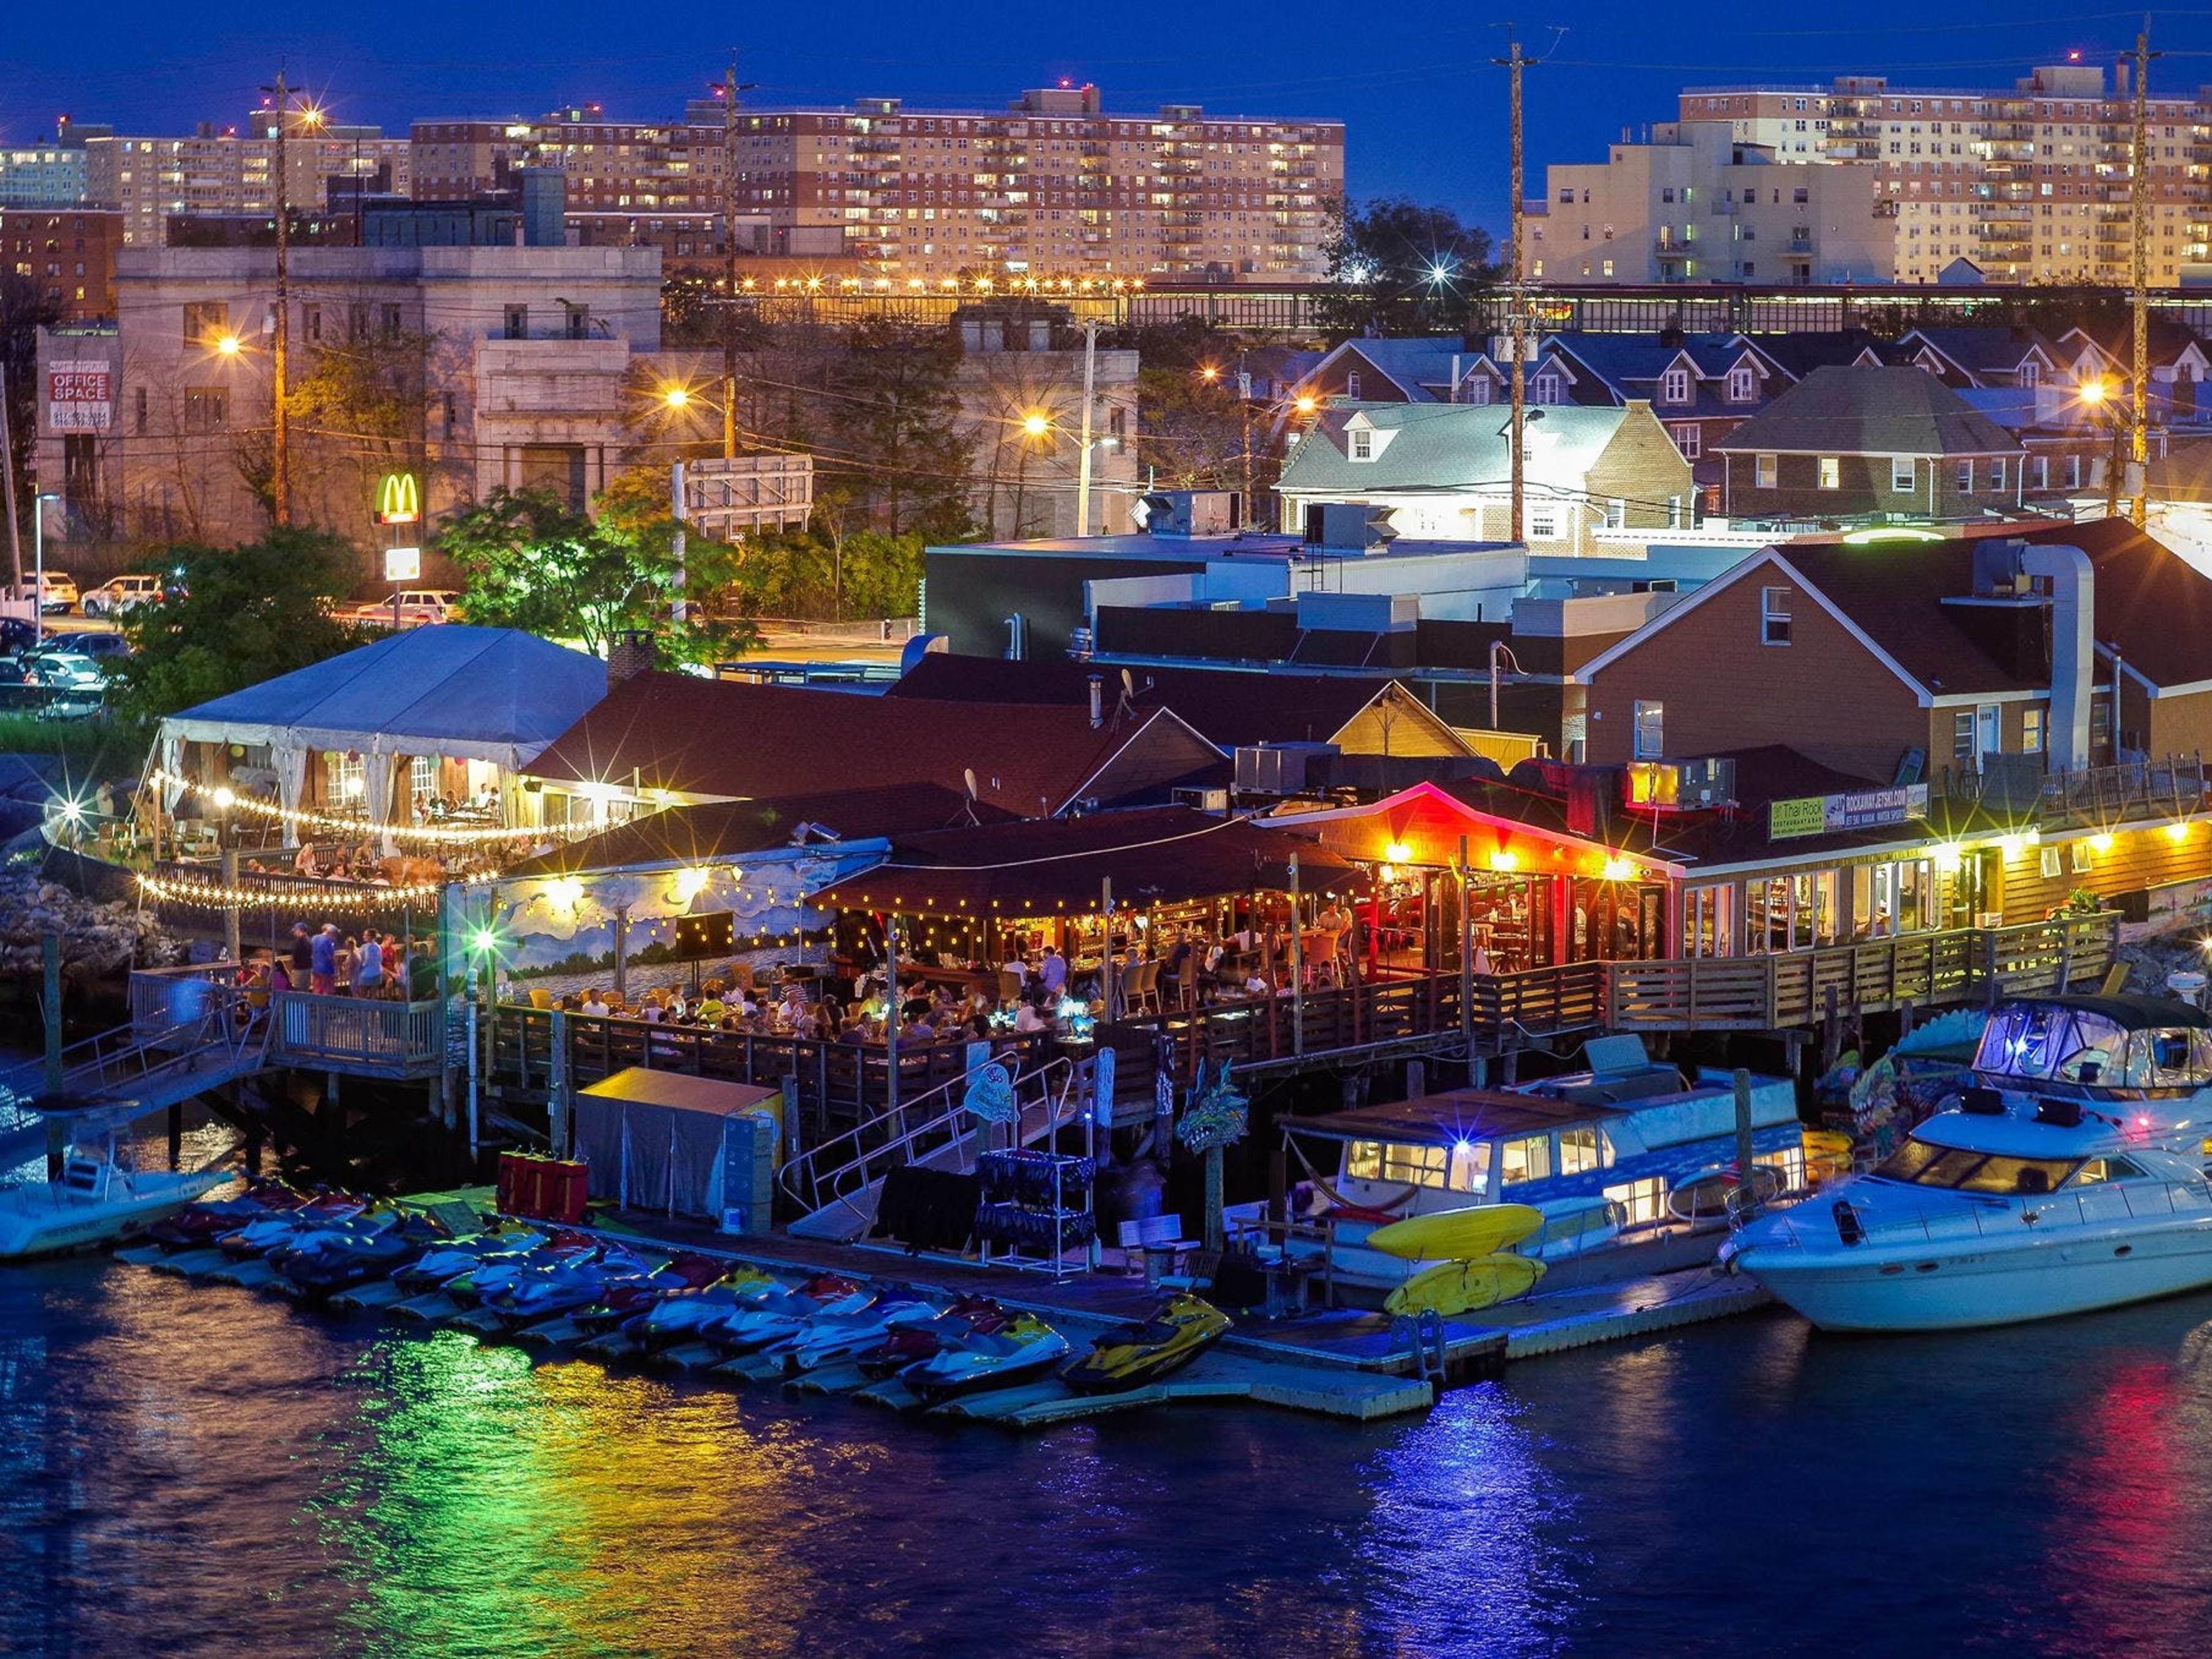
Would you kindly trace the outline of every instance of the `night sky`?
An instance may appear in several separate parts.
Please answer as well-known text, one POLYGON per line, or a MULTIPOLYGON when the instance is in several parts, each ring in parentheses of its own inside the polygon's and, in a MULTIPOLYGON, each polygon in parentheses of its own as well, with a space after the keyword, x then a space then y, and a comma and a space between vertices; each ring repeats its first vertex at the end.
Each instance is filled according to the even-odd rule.
MULTIPOLYGON (((1139 0, 1091 8, 984 0, 935 7, 895 0, 730 9, 574 3, 574 0, 386 0, 376 6, 297 0, 258 27, 249 9, 207 9, 165 0, 112 0, 92 15, 55 4, 14 6, 0 46, 0 139, 21 143, 51 131, 56 112, 161 133, 235 121, 283 58, 293 78, 328 99, 337 118, 374 122, 403 135, 411 118, 536 114, 568 102, 600 101, 611 118, 667 119, 713 79, 733 33, 753 102, 838 101, 875 94, 985 109, 1064 76, 1101 84, 1111 112, 1144 112, 1163 101, 1201 101, 1210 111, 1346 119, 1353 194, 1406 193, 1502 226, 1506 200, 1505 76, 1488 63, 1507 40, 1492 9, 1139 0)), ((1874 0, 1847 9, 1595 3, 1546 12, 1516 7, 1528 52, 1553 59, 1528 77, 1530 191, 1541 192, 1543 162, 1598 159, 1624 126, 1668 118, 1680 86, 1887 70, 1899 83, 2003 86, 2036 61, 2060 61, 2069 48, 2105 62, 2129 46, 2141 13, 2100 10, 2067 16, 2053 5, 1945 5, 1874 0)), ((2212 81, 2212 10, 2155 20, 2154 90, 2172 91, 2212 81)))

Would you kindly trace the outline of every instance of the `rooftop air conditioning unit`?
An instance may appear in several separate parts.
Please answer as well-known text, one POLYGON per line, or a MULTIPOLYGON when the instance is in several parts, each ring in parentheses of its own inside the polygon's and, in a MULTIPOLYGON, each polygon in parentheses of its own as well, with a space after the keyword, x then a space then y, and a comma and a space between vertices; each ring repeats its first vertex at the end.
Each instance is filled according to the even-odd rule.
POLYGON ((1242 499, 1237 491, 1158 491, 1143 496, 1146 530, 1152 536, 1168 538, 1225 536, 1234 533, 1242 525, 1242 499))
POLYGON ((1170 793, 1174 803, 1206 813, 1224 814, 1229 810, 1231 791, 1222 787, 1176 787, 1170 793))
POLYGON ((1309 507, 1306 515, 1306 541, 1309 545, 1327 550, 1364 553, 1385 546, 1399 534, 1389 523, 1394 508, 1367 504, 1324 502, 1309 507))
POLYGON ((1318 762, 1338 752, 1336 745, 1320 743, 1292 743, 1239 747, 1236 752, 1235 787, 1239 794, 1285 794, 1307 789, 1318 762))

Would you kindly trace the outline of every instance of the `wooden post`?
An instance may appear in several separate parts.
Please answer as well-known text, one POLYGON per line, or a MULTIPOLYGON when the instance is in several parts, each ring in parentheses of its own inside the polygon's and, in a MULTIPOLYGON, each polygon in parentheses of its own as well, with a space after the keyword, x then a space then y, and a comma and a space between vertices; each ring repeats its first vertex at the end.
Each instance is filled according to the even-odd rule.
POLYGON ((1741 1179, 1739 1215, 1747 1221, 1756 1212, 1753 1152, 1751 1074, 1747 1069, 1738 1067, 1733 1073, 1738 1172, 1741 1179))
MULTIPOLYGON (((44 1093, 49 1097, 58 1097, 63 1092, 63 1053, 61 943, 58 934, 50 932, 41 936, 42 984, 42 1011, 44 1031, 44 1093)), ((59 1181, 65 1158, 67 1135, 64 1119, 51 1114, 45 1118, 47 1174, 49 1182, 59 1181)))
POLYGON ((1287 1212, 1287 1152, 1279 1142, 1270 1155, 1268 1174, 1269 1185, 1266 1214, 1269 1224, 1279 1226, 1285 1222, 1287 1212))
MULTIPOLYGON (((887 911, 884 929, 885 948, 885 1011, 886 1110, 896 1113, 899 1105, 897 1024, 899 1018, 899 989, 897 982, 898 942, 896 915, 887 911)), ((861 1075, 862 1118, 865 1121, 865 1065, 861 1075)))
POLYGON ((1463 836, 1459 840, 1457 867, 1458 915, 1457 921, 1460 947, 1460 989, 1462 1037, 1471 1076, 1478 1060, 1474 1026, 1474 959, 1471 917, 1469 903, 1468 838, 1463 836))
POLYGON ((1302 1057, 1304 1051, 1303 980, 1302 913, 1299 860, 1294 853, 1288 860, 1291 903, 1290 951, 1289 956, 1292 994, 1292 1053, 1302 1057))
POLYGON ((1207 1250, 1218 1252, 1225 1247, 1225 1232, 1224 1212, 1224 1149, 1218 1145, 1208 1148, 1205 1155, 1205 1241, 1207 1250))
POLYGON ((615 994, 626 999, 627 994, 626 956, 629 906, 623 904, 616 907, 611 921, 612 963, 612 982, 615 994))
MULTIPOLYGON (((228 960, 234 963, 242 963, 241 922, 240 911, 236 906, 226 906, 224 912, 225 949, 228 960)), ((221 874, 224 888, 235 890, 239 877, 239 851, 227 834, 221 854, 221 874)))

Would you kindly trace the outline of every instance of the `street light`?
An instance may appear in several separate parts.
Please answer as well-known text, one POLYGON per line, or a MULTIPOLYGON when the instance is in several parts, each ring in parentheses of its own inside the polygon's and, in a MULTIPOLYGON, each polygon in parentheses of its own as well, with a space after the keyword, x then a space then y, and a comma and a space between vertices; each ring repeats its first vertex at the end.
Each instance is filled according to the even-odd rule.
POLYGON ((1047 434, 1051 428, 1051 422, 1048 416, 1042 413, 1032 412, 1024 416, 1022 422, 1023 431, 1030 438, 1041 438, 1047 434))
POLYGON ((214 343, 216 354, 227 357, 236 357, 242 349, 242 343, 238 334, 227 332, 217 337, 214 343))
POLYGON ((42 644, 45 595, 43 571, 45 507, 49 503, 59 502, 60 495, 51 492, 39 492, 33 501, 34 566, 33 607, 34 647, 42 644))
POLYGON ((2126 431, 2113 398, 2114 387, 2101 375, 2081 382, 2076 387, 2075 399, 2095 416, 2102 416, 2109 427, 2112 450, 2107 462, 2106 518, 2117 517, 2123 463, 2122 447, 2126 431))

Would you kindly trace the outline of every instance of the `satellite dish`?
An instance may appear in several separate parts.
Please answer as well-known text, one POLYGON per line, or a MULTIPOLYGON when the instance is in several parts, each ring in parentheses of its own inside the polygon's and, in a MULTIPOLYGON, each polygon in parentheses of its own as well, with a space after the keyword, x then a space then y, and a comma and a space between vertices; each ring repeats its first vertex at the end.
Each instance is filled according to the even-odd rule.
POLYGON ((969 797, 972 800, 979 797, 975 775, 972 767, 963 768, 963 775, 969 797))
POLYGON ((1121 678, 1124 698, 1133 698, 1134 694, 1133 679, 1130 670, 1124 666, 1121 671, 1121 678))

